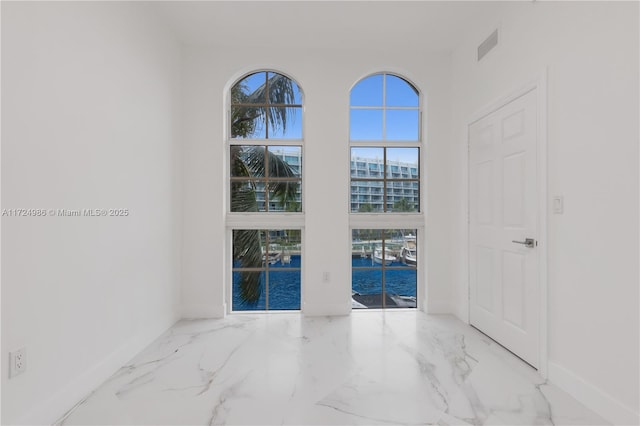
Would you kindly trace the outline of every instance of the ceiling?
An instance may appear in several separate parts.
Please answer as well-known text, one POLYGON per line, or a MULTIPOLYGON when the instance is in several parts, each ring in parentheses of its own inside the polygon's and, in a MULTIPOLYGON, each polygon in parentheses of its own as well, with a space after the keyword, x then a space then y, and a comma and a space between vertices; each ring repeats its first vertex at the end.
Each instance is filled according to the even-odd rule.
POLYGON ((452 50, 463 35, 485 17, 490 16, 499 3, 479 1, 299 1, 163 1, 149 4, 173 30, 182 43, 200 45, 271 46, 275 43, 294 48, 382 48, 405 49, 418 48, 422 51, 443 51, 452 50))

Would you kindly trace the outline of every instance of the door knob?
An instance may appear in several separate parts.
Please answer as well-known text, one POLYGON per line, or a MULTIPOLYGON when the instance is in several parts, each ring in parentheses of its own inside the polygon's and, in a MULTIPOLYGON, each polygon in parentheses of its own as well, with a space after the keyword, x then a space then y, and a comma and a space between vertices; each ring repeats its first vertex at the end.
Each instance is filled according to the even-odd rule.
POLYGON ((536 243, 536 242, 534 239, 530 238, 526 238, 525 241, 519 241, 513 240, 512 242, 514 243, 521 244, 528 248, 534 248, 536 243))

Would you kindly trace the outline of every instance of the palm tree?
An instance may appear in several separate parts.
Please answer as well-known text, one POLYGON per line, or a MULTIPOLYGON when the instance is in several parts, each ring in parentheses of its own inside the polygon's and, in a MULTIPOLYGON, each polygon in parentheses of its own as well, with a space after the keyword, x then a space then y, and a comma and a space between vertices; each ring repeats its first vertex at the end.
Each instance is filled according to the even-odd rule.
POLYGON ((396 212, 407 212, 414 211, 415 207, 412 203, 410 203, 406 198, 402 198, 393 203, 393 211, 396 212))
MULTIPOLYGON (((259 185, 253 178, 297 178, 296 174, 286 162, 262 146, 232 145, 230 151, 231 176, 248 178, 231 183, 231 212, 259 212, 256 194, 259 190, 269 194, 269 199, 276 202, 285 209, 297 208, 296 194, 298 189, 298 181, 273 181, 259 185)), ((293 104, 295 99, 294 84, 290 79, 280 74, 268 73, 264 83, 251 92, 242 80, 231 89, 232 103, 231 132, 232 138, 247 138, 252 136, 265 125, 268 139, 269 129, 281 129, 285 133, 290 116, 287 108, 274 107, 269 104, 293 104)), ((262 240, 258 230, 236 230, 233 234, 233 258, 240 261, 240 268, 259 268, 263 265, 262 240)), ((261 271, 242 271, 240 278, 240 296, 245 303, 255 304, 259 300, 262 290, 260 283, 261 271)))

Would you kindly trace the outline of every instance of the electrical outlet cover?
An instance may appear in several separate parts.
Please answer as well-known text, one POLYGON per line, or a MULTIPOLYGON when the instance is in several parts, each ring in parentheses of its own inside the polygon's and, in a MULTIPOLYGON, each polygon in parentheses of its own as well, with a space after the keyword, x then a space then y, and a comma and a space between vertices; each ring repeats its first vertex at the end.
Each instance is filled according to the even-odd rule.
POLYGON ((11 378, 22 373, 26 370, 26 348, 22 348, 15 351, 10 352, 9 356, 10 362, 9 377, 11 378))

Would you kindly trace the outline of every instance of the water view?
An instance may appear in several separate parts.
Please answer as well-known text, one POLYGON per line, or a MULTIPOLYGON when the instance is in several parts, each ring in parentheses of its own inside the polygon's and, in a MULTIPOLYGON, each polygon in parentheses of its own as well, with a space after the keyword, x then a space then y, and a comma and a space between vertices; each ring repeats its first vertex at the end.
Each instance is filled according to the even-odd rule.
MULTIPOLYGON (((385 289, 387 294, 385 307, 415 307, 417 273, 415 268, 406 265, 399 261, 393 262, 383 269, 381 264, 375 264, 370 257, 352 257, 352 283, 354 308, 382 308, 382 280, 384 275, 385 289), (394 306, 393 299, 397 296, 402 296, 407 301, 406 306, 394 306)), ((301 305, 301 288, 300 255, 292 255, 290 264, 275 263, 269 266, 268 310, 299 310, 301 305)), ((234 311, 252 311, 267 310, 267 293, 265 288, 266 276, 266 271, 255 272, 260 275, 260 283, 261 293, 257 302, 247 302, 242 299, 240 289, 241 275, 244 271, 234 271, 233 276, 233 288, 232 307, 234 311)), ((239 267, 239 262, 235 261, 233 267, 239 267)))

